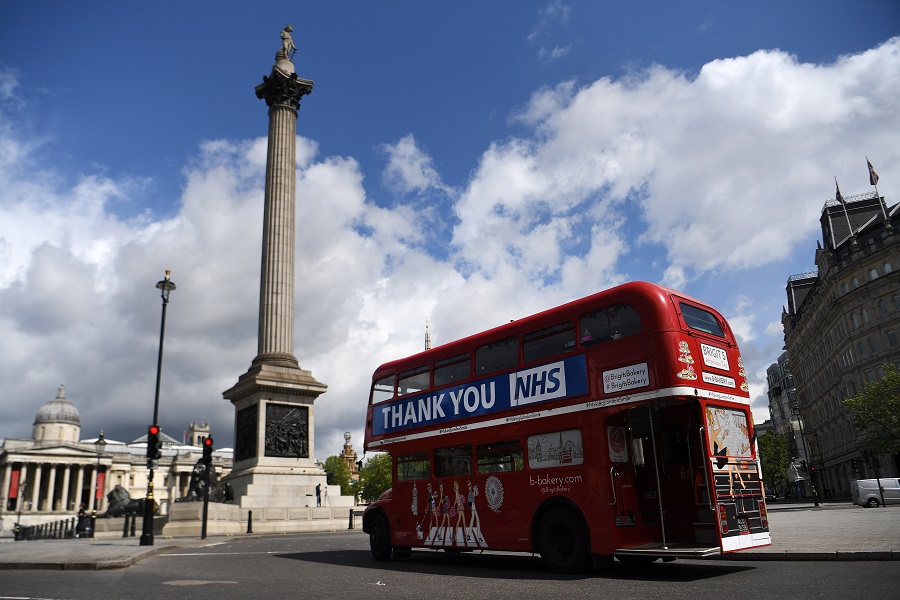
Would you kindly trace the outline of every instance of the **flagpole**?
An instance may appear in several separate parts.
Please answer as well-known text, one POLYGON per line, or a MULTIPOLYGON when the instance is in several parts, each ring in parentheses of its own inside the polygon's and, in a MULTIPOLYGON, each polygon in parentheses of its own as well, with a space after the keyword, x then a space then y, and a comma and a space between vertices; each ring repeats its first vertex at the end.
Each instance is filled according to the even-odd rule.
POLYGON ((855 235, 849 217, 845 202, 841 193, 840 194, 839 186, 835 175, 836 191, 836 198, 840 203, 843 208, 844 213, 846 218, 851 238, 855 235))
POLYGON ((878 199, 880 207, 882 208, 883 215, 886 221, 888 218, 885 203, 883 202, 878 190, 877 186, 878 176, 870 162, 866 156, 866 158, 870 176, 870 184, 875 188, 876 194, 876 198, 878 199))

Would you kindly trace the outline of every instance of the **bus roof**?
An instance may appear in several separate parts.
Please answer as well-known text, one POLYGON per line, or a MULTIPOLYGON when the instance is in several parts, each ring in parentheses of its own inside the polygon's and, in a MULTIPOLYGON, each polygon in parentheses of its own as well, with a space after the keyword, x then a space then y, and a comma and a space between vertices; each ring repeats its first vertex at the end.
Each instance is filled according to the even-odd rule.
MULTIPOLYGON (((718 315, 718 311, 710 307, 705 303, 682 293, 659 285, 641 281, 636 281, 623 284, 510 322, 505 324, 458 339, 412 355, 382 364, 376 370, 372 378, 377 379, 384 374, 395 371, 400 363, 406 365, 414 363, 426 364, 432 361, 456 355, 474 345, 479 345, 508 337, 524 328, 547 326, 556 321, 558 311, 578 313, 580 307, 593 307, 603 300, 610 302, 635 302, 643 299, 643 304, 668 304, 672 295, 705 307, 718 315)), ((678 327, 677 323, 669 323, 670 327, 678 327)), ((657 326, 661 329, 664 324, 658 322, 657 326)))

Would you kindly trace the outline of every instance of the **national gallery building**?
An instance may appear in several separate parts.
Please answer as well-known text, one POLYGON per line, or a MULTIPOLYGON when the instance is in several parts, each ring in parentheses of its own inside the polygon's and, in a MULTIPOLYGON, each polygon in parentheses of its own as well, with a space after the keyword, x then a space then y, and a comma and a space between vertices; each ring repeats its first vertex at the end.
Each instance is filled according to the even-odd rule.
MULTIPOLYGON (((32 439, 6 439, 0 442, 0 535, 8 535, 18 521, 24 526, 71 518, 77 513, 80 503, 101 515, 107 508, 107 494, 117 485, 125 489, 133 499, 145 498, 147 491, 146 435, 128 443, 105 438, 101 429, 99 437, 80 439, 81 429, 80 415, 75 405, 66 398, 64 387, 60 386, 57 396, 42 406, 35 416, 32 439)), ((208 423, 191 423, 186 444, 162 433, 162 456, 155 474, 155 496, 161 514, 166 514, 171 502, 188 494, 193 468, 202 455, 202 440, 211 434, 208 423)), ((215 450, 213 457, 215 469, 219 476, 230 473, 233 462, 233 449, 215 450)))

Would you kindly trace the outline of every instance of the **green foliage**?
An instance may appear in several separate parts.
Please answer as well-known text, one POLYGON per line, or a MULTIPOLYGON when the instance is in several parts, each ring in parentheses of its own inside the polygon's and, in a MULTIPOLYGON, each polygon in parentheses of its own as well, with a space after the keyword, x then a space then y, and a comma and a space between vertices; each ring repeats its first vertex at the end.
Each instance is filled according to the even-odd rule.
POLYGON ((879 381, 866 384, 864 391, 853 398, 845 399, 844 402, 851 414, 853 425, 865 437, 868 447, 877 454, 889 454, 900 446, 900 374, 895 365, 889 363, 884 365, 884 377, 879 381))
POLYGON ((392 486, 392 478, 391 459, 389 454, 385 453, 380 453, 369 458, 360 471, 359 476, 359 494, 362 500, 367 501, 375 500, 386 490, 392 486))
POLYGON ((773 485, 787 480, 789 460, 787 446, 783 437, 776 435, 771 429, 762 436, 758 438, 758 444, 764 481, 773 485))
POLYGON ((324 467, 327 472, 332 474, 331 480, 331 484, 336 485, 340 485, 341 489, 341 495, 352 496, 353 490, 351 483, 351 471, 349 466, 345 460, 340 456, 329 456, 324 463, 324 467))

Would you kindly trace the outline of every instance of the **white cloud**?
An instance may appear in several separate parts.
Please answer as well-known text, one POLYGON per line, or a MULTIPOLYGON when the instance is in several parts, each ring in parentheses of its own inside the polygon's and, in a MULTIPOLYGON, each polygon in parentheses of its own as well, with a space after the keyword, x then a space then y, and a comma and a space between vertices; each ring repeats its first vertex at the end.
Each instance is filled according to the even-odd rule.
POLYGON ((387 183, 401 194, 406 194, 412 192, 420 192, 433 188, 439 188, 443 187, 439 176, 433 165, 431 158, 420 148, 412 134, 407 134, 395 144, 383 144, 382 149, 388 157, 388 163, 385 169, 384 178, 387 183))
POLYGON ((555 61, 566 56, 573 46, 569 45, 562 47, 557 45, 550 49, 543 47, 539 50, 538 57, 541 62, 546 63, 554 62, 555 61))

